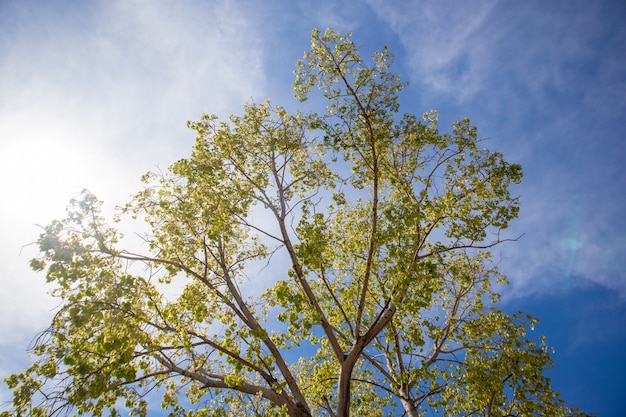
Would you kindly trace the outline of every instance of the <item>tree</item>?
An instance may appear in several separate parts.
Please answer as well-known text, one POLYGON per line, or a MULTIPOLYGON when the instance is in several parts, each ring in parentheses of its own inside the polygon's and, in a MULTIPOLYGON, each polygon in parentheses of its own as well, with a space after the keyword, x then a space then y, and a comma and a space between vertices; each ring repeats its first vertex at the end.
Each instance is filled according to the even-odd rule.
POLYGON ((41 255, 30 262, 33 270, 44 271, 62 305, 32 349, 37 359, 28 369, 5 380, 14 393, 13 409, 1 415, 58 415, 67 411, 98 416, 125 407, 134 415, 147 415, 149 393, 158 392, 171 415, 349 416, 422 415, 428 410, 438 415, 492 416, 569 415, 577 412, 565 406, 542 372, 552 364, 545 340, 526 337, 537 319, 522 314, 508 315, 496 307, 498 295, 491 284, 506 282, 492 262, 489 249, 506 240, 502 233, 518 213, 518 200, 508 189, 522 180, 521 166, 507 162, 500 153, 480 148, 476 129, 466 118, 453 124, 451 133, 438 132, 436 112, 425 113, 423 122, 411 114, 399 115, 398 94, 405 85, 389 69, 393 58, 386 48, 374 54, 371 66, 365 63, 349 36, 313 30, 311 49, 297 65, 294 91, 303 102, 317 85, 329 104, 323 114, 293 114, 269 102, 246 104, 243 114, 223 123, 209 114, 188 125, 198 133, 191 157, 176 162, 167 173, 148 173, 144 178, 146 185, 119 213, 145 220, 152 230, 145 237, 148 255, 120 249, 121 233, 107 224, 100 211, 100 202, 88 192, 71 202, 66 219, 50 223, 38 239, 41 255), (161 292, 166 285, 181 289, 179 295, 168 300, 161 292))

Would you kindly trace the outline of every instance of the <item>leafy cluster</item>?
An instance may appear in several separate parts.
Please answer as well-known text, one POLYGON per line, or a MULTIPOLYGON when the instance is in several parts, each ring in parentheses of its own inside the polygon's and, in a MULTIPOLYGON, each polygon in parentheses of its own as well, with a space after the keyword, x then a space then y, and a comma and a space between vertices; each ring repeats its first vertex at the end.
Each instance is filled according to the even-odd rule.
POLYGON ((372 65, 365 62, 349 36, 314 30, 310 49, 296 66, 295 96, 304 101, 317 86, 329 103, 323 114, 293 114, 269 102, 247 104, 242 115, 223 122, 208 114, 188 126, 198 134, 191 156, 174 164, 166 174, 146 174, 146 187, 120 212, 148 222, 148 255, 120 249, 121 235, 103 220, 97 198, 86 192, 69 206, 67 218, 49 225, 39 239, 41 256, 31 262, 34 269, 44 271, 62 305, 34 348, 36 360, 28 369, 5 380, 14 393, 13 409, 1 415, 51 416, 69 413, 146 416, 157 395, 170 416, 332 416, 449 415, 482 416, 573 415, 576 411, 565 407, 543 373, 552 363, 544 341, 526 337, 536 318, 507 314, 495 307, 498 297, 491 284, 506 282, 492 263, 489 249, 505 240, 500 234, 518 214, 518 199, 508 189, 522 180, 521 166, 507 162, 500 153, 481 148, 476 129, 465 119, 455 122, 450 133, 439 133, 435 111, 421 118, 399 113, 398 94, 405 85, 389 69, 394 57, 385 49, 374 54, 372 65), (165 285, 180 290, 168 300, 161 291, 165 285))

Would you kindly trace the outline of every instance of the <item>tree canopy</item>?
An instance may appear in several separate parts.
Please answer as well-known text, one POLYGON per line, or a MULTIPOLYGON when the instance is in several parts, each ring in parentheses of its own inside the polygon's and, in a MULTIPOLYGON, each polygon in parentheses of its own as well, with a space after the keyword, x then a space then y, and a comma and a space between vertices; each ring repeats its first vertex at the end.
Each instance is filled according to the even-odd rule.
POLYGON ((127 414, 142 416, 159 406, 172 416, 346 416, 439 415, 487 416, 572 415, 579 412, 564 405, 543 372, 553 364, 544 338, 528 336, 537 319, 520 313, 511 315, 498 308, 498 286, 507 282, 493 263, 490 249, 508 239, 503 232, 518 213, 519 198, 509 190, 522 179, 521 166, 506 161, 501 153, 483 148, 475 127, 466 118, 453 123, 450 133, 440 133, 434 110, 419 117, 399 112, 398 96, 405 84, 389 69, 394 57, 384 48, 365 61, 351 38, 332 31, 313 30, 311 48, 296 65, 294 91, 301 102, 319 90, 328 104, 323 113, 293 113, 269 102, 245 104, 243 114, 223 121, 210 114, 188 124, 198 135, 190 157, 174 163, 166 173, 147 173, 144 186, 118 214, 146 221, 145 254, 123 249, 124 237, 103 217, 99 200, 87 191, 71 202, 65 219, 52 222, 39 237, 40 256, 30 262, 33 270, 44 271, 61 306, 33 347, 35 359, 28 369, 5 379, 14 394, 12 409, 1 415, 55 416, 72 413, 97 416, 127 414), (173 288, 176 295, 164 296, 163 288, 173 288))

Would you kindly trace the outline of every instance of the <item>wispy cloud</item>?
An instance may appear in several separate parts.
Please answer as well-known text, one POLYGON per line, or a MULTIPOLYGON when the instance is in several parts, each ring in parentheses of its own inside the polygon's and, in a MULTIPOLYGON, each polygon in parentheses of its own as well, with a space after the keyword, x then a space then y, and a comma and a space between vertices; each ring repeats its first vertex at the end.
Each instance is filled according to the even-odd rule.
POLYGON ((370 4, 380 17, 387 21, 399 37, 407 52, 408 62, 413 71, 412 78, 421 85, 425 85, 437 92, 442 92, 462 98, 473 94, 481 88, 481 84, 485 82, 486 71, 490 64, 490 44, 484 41, 485 23, 496 3, 495 1, 463 3, 443 3, 405 2, 393 8, 383 1, 371 0, 370 4))
POLYGON ((263 90, 265 82, 263 63, 263 34, 258 22, 231 2, 212 2, 210 11, 206 2, 180 3, 132 1, 112 1, 83 5, 60 11, 53 6, 23 3, 9 6, 12 36, 0 38, 0 173, 4 180, 0 220, 3 231, 1 241, 0 342, 11 343, 33 334, 33 326, 41 328, 50 314, 51 302, 45 295, 41 276, 34 276, 28 269, 28 258, 34 254, 34 248, 20 248, 36 239, 39 230, 35 225, 62 216, 67 201, 87 186, 111 206, 125 202, 129 194, 139 189, 139 176, 157 165, 165 166, 188 154, 194 134, 186 128, 186 120, 197 118, 204 111, 225 116, 240 109, 243 102, 263 90))
POLYGON ((344 33, 353 31, 362 24, 362 18, 365 11, 363 4, 360 2, 338 2, 331 0, 322 0, 314 3, 304 0, 299 2, 299 6, 303 15, 307 17, 309 24, 321 28, 319 29, 332 28, 344 33))
POLYGON ((626 186, 626 177, 620 167, 626 152, 621 134, 608 128, 626 124, 618 119, 626 109, 621 93, 626 87, 626 65, 619 51, 626 46, 626 34, 615 6, 578 2, 574 4, 527 2, 515 4, 491 1, 449 4, 424 4, 420 2, 405 2, 403 8, 390 8, 382 1, 369 1, 373 8, 396 32, 406 50, 412 84, 426 102, 441 103, 458 117, 479 114, 478 127, 495 139, 489 143, 524 165, 526 174, 522 188, 522 213, 514 231, 527 233, 521 242, 502 249, 511 266, 512 292, 519 295, 545 291, 558 291, 564 285, 575 285, 577 280, 589 280, 617 290, 626 297, 626 271, 623 260, 625 227, 621 221, 624 201, 622 189, 626 186))

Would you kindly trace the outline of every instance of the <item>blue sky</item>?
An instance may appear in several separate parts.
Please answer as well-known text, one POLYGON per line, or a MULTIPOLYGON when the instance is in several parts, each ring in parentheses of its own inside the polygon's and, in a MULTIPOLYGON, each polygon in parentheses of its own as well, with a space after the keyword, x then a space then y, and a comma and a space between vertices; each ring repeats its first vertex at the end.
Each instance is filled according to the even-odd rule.
MULTIPOLYGON (((294 110, 298 106, 291 91, 294 63, 308 47, 312 27, 353 31, 355 40, 367 52, 386 44, 396 56, 395 71, 411 84, 401 95, 401 110, 418 114, 437 108, 442 129, 458 118, 470 117, 489 148, 502 150, 509 160, 523 164, 525 176, 519 191, 522 198, 520 219, 512 225, 511 235, 525 234, 519 242, 499 247, 496 254, 512 285, 503 291, 506 310, 522 309, 541 318, 537 332, 545 334, 555 348, 553 384, 566 400, 600 416, 623 416, 626 412, 626 193, 626 96, 626 4, 618 1, 329 1, 163 1, 159 0, 55 1, 6 0, 0 1, 0 166, 3 200, 0 212, 0 377, 23 368, 30 339, 48 323, 55 302, 47 296, 43 276, 30 272, 28 264, 39 229, 35 226, 62 216, 66 203, 86 186, 112 208, 138 189, 141 174, 158 166, 162 168, 189 154, 194 137, 185 124, 205 111, 223 116, 241 112, 244 101, 269 99, 294 110)), ((0 387, 0 402, 9 398, 6 390, 0 387)))

